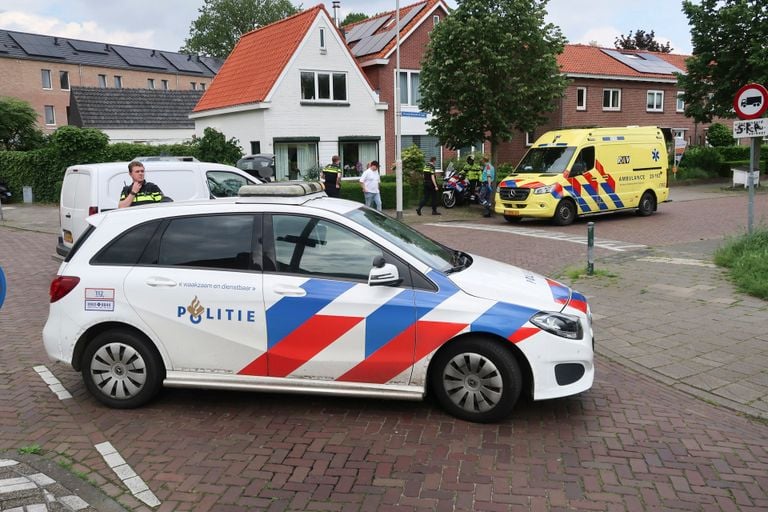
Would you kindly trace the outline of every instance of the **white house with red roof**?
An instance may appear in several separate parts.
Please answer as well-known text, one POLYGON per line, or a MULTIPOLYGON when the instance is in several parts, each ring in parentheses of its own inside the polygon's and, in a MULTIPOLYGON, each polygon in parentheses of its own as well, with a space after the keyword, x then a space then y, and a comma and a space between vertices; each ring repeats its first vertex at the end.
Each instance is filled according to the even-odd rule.
POLYGON ((302 174, 330 163, 332 156, 346 149, 344 162, 346 175, 357 175, 370 160, 384 161, 384 120, 387 104, 382 102, 356 61, 324 6, 317 6, 244 35, 237 44, 190 116, 195 122, 195 134, 201 137, 205 127, 212 127, 238 140, 248 153, 275 153, 277 179, 300 178, 302 174))

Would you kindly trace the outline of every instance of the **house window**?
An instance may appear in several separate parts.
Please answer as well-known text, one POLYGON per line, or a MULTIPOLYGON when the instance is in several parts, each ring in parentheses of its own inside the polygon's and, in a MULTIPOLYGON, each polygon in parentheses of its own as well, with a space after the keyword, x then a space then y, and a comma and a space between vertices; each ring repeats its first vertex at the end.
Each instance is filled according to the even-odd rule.
POLYGON ((420 92, 419 88, 420 82, 420 76, 419 72, 411 71, 400 71, 400 96, 401 104, 405 105, 418 106, 420 102, 420 92))
POLYGON ((42 87, 44 89, 52 89, 51 75, 51 71, 48 69, 42 69, 41 71, 42 87))
POLYGON ((337 73, 304 71, 300 73, 301 99, 305 101, 330 102, 346 102, 347 98, 346 77, 346 73, 337 73))
POLYGON ((190 81, 191 89, 191 90, 195 90, 197 89, 197 85, 196 82, 192 81, 191 83, 190 81))
POLYGON ((603 89, 603 111, 619 111, 621 107, 621 89, 603 89))
POLYGON ((525 133, 525 143, 526 147, 532 146, 534 144, 535 140, 535 133, 534 131, 530 131, 525 133))
POLYGON ((148 78, 147 81, 147 88, 150 89, 155 89, 155 80, 152 78, 148 78))
POLYGON ((433 18, 433 26, 438 24, 440 21, 440 17, 438 15, 434 15, 433 18))
POLYGON ((680 139, 684 140, 685 138, 685 133, 686 129, 673 129, 672 131, 675 139, 680 139))
MULTIPOLYGON (((424 153, 425 161, 429 161, 432 156, 436 157, 436 161, 435 163, 436 169, 442 169, 442 158, 441 149, 438 138, 434 136, 424 135, 403 135, 401 138, 401 147, 404 149, 415 145, 424 153)), ((474 148, 468 152, 474 151, 474 148)))
POLYGON ((320 43, 320 49, 322 50, 326 49, 325 34, 325 29, 320 27, 319 31, 320 43))
POLYGON ((168 80, 161 80, 162 91, 163 90, 168 90, 168 80))
POLYGON ((56 124, 55 117, 55 113, 54 106, 50 105, 44 105, 44 112, 45 124, 50 126, 56 124))
POLYGON ((678 91, 676 97, 676 112, 684 112, 685 108, 684 93, 683 91, 678 91))
POLYGON ((360 176, 370 162, 378 159, 378 141, 355 141, 353 142, 341 142, 339 154, 341 159, 342 173, 342 177, 356 177, 360 176))
POLYGON ((117 89, 121 89, 122 87, 122 77, 118 75, 115 75, 114 78, 114 87, 117 89))
POLYGON ((582 111, 587 109, 587 87, 577 87, 577 104, 576 109, 582 111))
POLYGON ((70 88, 69 77, 69 72, 67 71, 61 71, 59 72, 60 78, 60 88, 63 90, 69 90, 70 88))
POLYGON ((104 74, 99 74, 98 77, 98 84, 99 88, 106 88, 106 75, 104 74))
POLYGON ((261 150, 260 141, 250 141, 251 154, 257 154, 261 153, 261 150))
POLYGON ((200 83, 200 89, 203 91, 205 91, 206 87, 206 84, 204 83, 200 83))
POLYGON ((647 101, 646 110, 649 112, 663 112, 663 99, 664 95, 663 91, 654 91, 652 90, 647 92, 647 101))
POLYGON ((317 143, 311 142, 281 143, 274 143, 275 159, 275 180, 280 181, 291 179, 302 179, 307 176, 319 176, 319 168, 317 143))

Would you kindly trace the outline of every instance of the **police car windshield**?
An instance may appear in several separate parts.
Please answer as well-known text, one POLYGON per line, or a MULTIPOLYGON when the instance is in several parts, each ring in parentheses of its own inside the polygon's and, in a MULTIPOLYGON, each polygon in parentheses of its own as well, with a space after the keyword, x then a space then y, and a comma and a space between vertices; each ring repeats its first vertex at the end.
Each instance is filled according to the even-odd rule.
POLYGON ((557 174, 562 173, 567 167, 575 151, 576 147, 562 146, 557 147, 537 148, 531 148, 527 153, 516 169, 515 173, 557 174))
POLYGON ((364 227, 393 243, 432 268, 438 270, 446 272, 453 268, 454 251, 432 240, 405 224, 380 213, 378 211, 366 208, 359 208, 349 213, 347 217, 364 227))

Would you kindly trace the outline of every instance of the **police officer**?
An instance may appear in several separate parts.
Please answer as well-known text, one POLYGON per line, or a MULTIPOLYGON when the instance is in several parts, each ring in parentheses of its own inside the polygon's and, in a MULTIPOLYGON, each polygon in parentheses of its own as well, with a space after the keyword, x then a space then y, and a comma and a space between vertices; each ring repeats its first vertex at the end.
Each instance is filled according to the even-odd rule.
POLYGON ((145 181, 145 172, 144 165, 138 161, 133 161, 128 164, 128 172, 132 179, 132 184, 125 186, 122 190, 118 204, 118 208, 122 208, 165 201, 163 193, 159 187, 153 183, 145 181))
POLYGON ((431 198, 432 215, 442 215, 437 210, 438 187, 435 174, 435 167, 436 157, 432 156, 423 170, 423 177, 424 181, 423 188, 423 196, 416 210, 417 214, 421 216, 421 211, 427 202, 427 197, 431 198))
POLYGON ((341 179, 342 174, 340 164, 340 158, 337 154, 332 157, 332 163, 323 168, 320 175, 321 182, 324 184, 326 194, 331 197, 339 197, 340 193, 341 179))
POLYGON ((472 199, 476 198, 479 191, 478 187, 480 182, 482 169, 480 165, 476 164, 472 155, 469 155, 466 160, 465 173, 470 183, 470 194, 472 199))

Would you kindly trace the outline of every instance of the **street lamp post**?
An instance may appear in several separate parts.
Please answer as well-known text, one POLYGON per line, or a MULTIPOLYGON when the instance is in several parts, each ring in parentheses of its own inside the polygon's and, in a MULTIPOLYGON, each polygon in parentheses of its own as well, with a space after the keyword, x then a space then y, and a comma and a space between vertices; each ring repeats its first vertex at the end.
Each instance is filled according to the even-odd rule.
POLYGON ((396 66, 395 89, 394 101, 395 131, 395 152, 396 194, 396 218, 400 220, 403 218, 403 175, 401 151, 401 138, 400 134, 401 130, 400 99, 400 23, 399 0, 396 0, 396 66))

